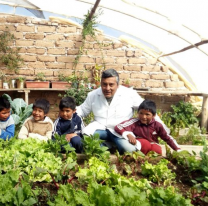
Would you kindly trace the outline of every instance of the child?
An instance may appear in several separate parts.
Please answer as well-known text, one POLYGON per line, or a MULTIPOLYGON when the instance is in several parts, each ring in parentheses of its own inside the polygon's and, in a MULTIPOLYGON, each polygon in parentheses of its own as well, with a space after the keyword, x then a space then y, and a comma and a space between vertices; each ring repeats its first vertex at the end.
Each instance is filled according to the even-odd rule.
POLYGON ((154 118, 156 114, 156 106, 154 102, 149 100, 144 100, 140 105, 138 109, 138 118, 132 118, 129 120, 123 122, 115 126, 115 130, 118 134, 122 135, 123 138, 128 139, 131 144, 135 145, 139 143, 141 148, 141 152, 142 152, 146 155, 149 151, 153 151, 161 155, 162 155, 162 150, 160 146, 158 144, 158 137, 159 137, 165 141, 173 150, 179 151, 180 149, 178 145, 174 139, 169 135, 167 133, 165 129, 161 123, 156 121, 154 118))
POLYGON ((6 140, 7 138, 9 139, 13 137, 14 135, 15 128, 14 121, 11 115, 10 106, 10 104, 8 100, 2 96, 0 98, 0 139, 6 140))
POLYGON ((32 116, 25 120, 25 121, 19 133, 18 138, 21 139, 25 139, 30 137, 33 138, 46 141, 50 139, 51 139, 53 128, 53 124, 52 120, 48 117, 47 118, 48 111, 49 113, 50 104, 47 100, 43 99, 37 99, 33 105, 33 107, 32 116))
POLYGON ((71 146, 75 148, 77 153, 81 153, 83 148, 81 138, 81 132, 84 126, 84 125, 81 118, 77 115, 76 111, 76 107, 75 100, 71 97, 65 97, 60 101, 59 108, 59 117, 54 123, 54 129, 53 136, 56 132, 58 135, 62 135, 66 134, 66 139, 69 143, 70 141, 71 146))

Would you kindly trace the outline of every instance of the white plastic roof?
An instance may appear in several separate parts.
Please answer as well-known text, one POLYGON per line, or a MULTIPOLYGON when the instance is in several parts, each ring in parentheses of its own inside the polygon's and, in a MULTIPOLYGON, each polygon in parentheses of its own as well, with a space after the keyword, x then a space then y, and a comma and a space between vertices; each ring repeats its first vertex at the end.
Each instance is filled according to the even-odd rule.
MULTIPOLYGON (((101 24, 120 31, 123 34, 129 35, 133 38, 139 40, 147 47, 154 51, 156 57, 165 54, 174 52, 208 39, 208 11, 207 13, 208 4, 208 0, 122 0, 101 0, 98 8, 102 8, 103 13, 98 20, 101 24)), ((207 82, 208 74, 208 44, 203 44, 203 45, 166 57, 159 58, 174 68, 178 74, 182 76, 192 85, 198 90, 204 92, 208 92, 208 86, 207 82)), ((6 0, 4 1, 0 1, 4 3, 24 6, 30 8, 34 8, 63 15, 67 17, 75 17, 83 19, 88 10, 92 8, 96 1, 97 0, 13 0, 6 0)))

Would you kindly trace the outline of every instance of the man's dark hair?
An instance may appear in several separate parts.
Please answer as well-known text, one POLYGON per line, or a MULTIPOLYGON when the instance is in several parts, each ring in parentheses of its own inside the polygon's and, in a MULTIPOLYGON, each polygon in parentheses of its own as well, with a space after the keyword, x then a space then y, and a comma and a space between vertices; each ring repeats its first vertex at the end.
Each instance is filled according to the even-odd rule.
POLYGON ((155 102, 154 102, 150 100, 144 100, 140 105, 138 109, 138 111, 142 110, 142 109, 146 110, 150 112, 154 115, 156 114, 156 106, 155 102))
POLYGON ((61 110, 64 108, 69 108, 73 110, 77 109, 76 108, 76 105, 75 101, 73 97, 65 97, 60 101, 59 108, 61 110))
POLYGON ((48 100, 44 99, 37 99, 33 105, 33 109, 36 107, 42 109, 46 115, 47 114, 48 114, 50 106, 50 104, 48 100))
POLYGON ((4 109, 9 109, 11 107, 10 103, 5 97, 1 96, 0 99, 0 111, 2 111, 4 109))
POLYGON ((119 84, 119 75, 116 70, 112 69, 108 69, 102 72, 102 74, 101 79, 106 78, 112 77, 116 77, 117 84, 119 84))

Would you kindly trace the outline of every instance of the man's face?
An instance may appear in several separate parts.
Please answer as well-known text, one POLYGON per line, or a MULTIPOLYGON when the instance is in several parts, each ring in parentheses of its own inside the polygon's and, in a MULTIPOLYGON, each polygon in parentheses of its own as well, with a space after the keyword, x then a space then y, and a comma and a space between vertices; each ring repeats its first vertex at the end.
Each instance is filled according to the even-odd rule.
POLYGON ((118 85, 116 79, 116 77, 110 77, 106 78, 102 78, 101 81, 101 85, 102 91, 104 95, 106 98, 110 98, 114 96, 115 92, 117 91, 118 85))
POLYGON ((63 108, 63 109, 59 111, 59 115, 62 119, 67 120, 71 119, 73 116, 73 115, 76 111, 77 110, 73 110, 70 108, 63 108))
POLYGON ((10 108, 6 109, 8 108, 4 108, 1 112, 0 110, 0 120, 5 121, 10 115, 10 108))
POLYGON ((44 110, 40 108, 36 107, 34 107, 32 113, 32 115, 36 122, 37 121, 43 121, 46 115, 44 112, 44 110))

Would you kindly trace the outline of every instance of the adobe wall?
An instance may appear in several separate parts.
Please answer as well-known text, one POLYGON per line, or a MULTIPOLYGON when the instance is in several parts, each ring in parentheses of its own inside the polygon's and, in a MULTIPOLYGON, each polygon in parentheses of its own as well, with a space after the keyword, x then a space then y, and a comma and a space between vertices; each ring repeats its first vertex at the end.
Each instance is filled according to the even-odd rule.
MULTIPOLYGON (((20 76, 24 76, 28 79, 34 79, 36 74, 40 72, 44 72, 48 80, 54 80, 58 79, 58 74, 62 73, 66 75, 71 75, 73 71, 73 64, 82 42, 81 29, 75 26, 65 25, 60 23, 56 23, 45 20, 34 18, 20 16, 6 15, 0 15, 0 31, 4 31, 8 28, 10 32, 14 34, 16 40, 10 44, 13 47, 21 47, 20 52, 21 56, 24 60, 24 65, 20 68, 18 72, 11 72, 2 65, 0 65, 0 69, 4 71, 7 76, 17 77, 20 76)), ((168 67, 161 63, 140 48, 134 48, 125 43, 119 41, 105 36, 99 33, 96 37, 97 41, 87 37, 86 48, 78 63, 76 70, 77 75, 81 74, 91 78, 90 68, 96 64, 105 64, 105 68, 114 68, 119 72, 121 81, 129 78, 131 84, 136 88, 150 88, 150 90, 187 90, 184 84, 184 82, 179 79, 177 74, 173 74, 168 67)), ((48 92, 46 93, 39 91, 37 92, 31 92, 29 102, 32 103, 36 97, 45 97, 49 99, 53 108, 50 115, 54 119, 57 115, 57 105, 60 98, 57 98, 58 92, 48 92)), ((170 108, 170 104, 173 104, 184 98, 180 96, 174 97, 163 97, 145 96, 156 101, 159 108, 165 110, 170 108)), ((23 95, 19 93, 12 95, 19 96, 23 95)))

